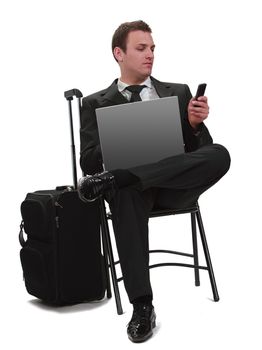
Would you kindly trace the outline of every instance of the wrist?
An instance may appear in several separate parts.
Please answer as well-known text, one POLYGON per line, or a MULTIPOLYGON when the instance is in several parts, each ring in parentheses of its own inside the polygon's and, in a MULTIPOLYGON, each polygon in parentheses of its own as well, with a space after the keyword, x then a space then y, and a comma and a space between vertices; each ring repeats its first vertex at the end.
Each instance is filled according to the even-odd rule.
POLYGON ((191 127, 191 130, 194 136, 199 136, 199 135, 201 132, 203 128, 203 122, 196 124, 192 123, 194 124, 189 123, 191 127))
POLYGON ((197 131, 199 127, 199 124, 195 123, 193 123, 189 121, 189 123, 192 129, 194 129, 194 131, 197 131))

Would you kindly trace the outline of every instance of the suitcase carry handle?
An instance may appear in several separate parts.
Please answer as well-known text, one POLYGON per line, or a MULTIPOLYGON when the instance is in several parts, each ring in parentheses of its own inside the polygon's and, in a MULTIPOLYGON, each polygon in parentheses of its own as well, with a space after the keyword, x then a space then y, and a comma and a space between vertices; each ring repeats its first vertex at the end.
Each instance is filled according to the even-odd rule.
POLYGON ((64 92, 64 97, 68 100, 73 100, 73 96, 76 96, 78 98, 84 97, 83 96, 80 90, 76 89, 72 89, 64 92))
POLYGON ((24 247, 26 242, 23 235, 24 223, 24 221, 22 220, 20 225, 19 240, 21 246, 24 247))
POLYGON ((81 104, 81 99, 83 96, 80 90, 76 89, 72 89, 64 92, 64 96, 68 102, 69 112, 70 129, 71 141, 71 147, 72 161, 73 181, 74 185, 74 189, 77 189, 77 174, 76 159, 75 148, 74 135, 73 122, 72 111, 72 107, 71 100, 72 102, 74 95, 78 99, 78 103, 79 115, 80 118, 81 104))

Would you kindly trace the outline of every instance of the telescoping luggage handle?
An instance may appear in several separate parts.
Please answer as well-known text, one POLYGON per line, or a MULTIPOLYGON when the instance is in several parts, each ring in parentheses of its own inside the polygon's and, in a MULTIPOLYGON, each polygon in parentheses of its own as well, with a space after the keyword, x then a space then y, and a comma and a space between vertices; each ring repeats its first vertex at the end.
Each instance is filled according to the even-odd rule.
MULTIPOLYGON (((73 180, 74 182, 74 189, 77 189, 77 177, 76 158, 75 151, 74 134, 73 125, 72 108, 71 102, 72 100, 75 95, 78 100, 79 115, 80 117, 81 101, 81 97, 83 96, 80 90, 76 89, 72 89, 64 92, 64 96, 68 101, 69 110, 70 126, 71 141, 72 157, 73 180)), ((23 234, 24 232, 24 222, 23 219, 20 225, 19 240, 21 246, 24 247, 26 242, 26 241, 23 234)), ((60 190, 59 186, 55 189, 60 190)))
POLYGON ((73 176, 74 188, 77 189, 77 176, 76 157, 75 151, 74 132, 73 125, 72 106, 71 101, 73 100, 74 96, 78 99, 78 103, 79 115, 80 116, 81 103, 81 99, 83 96, 80 90, 76 89, 72 89, 64 92, 64 96, 68 102, 69 111, 70 127, 71 143, 72 163, 73 176))

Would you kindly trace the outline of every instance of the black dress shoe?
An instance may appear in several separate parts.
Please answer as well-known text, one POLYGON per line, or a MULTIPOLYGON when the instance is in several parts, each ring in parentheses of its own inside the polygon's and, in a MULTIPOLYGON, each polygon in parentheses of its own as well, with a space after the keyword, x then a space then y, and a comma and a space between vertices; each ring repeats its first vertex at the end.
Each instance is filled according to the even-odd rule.
POLYGON ((151 305, 140 304, 136 304, 135 306, 134 304, 134 309, 133 314, 131 320, 128 325, 127 331, 128 337, 132 342, 141 342, 145 341, 152 336, 153 332, 153 329, 156 325, 156 315, 154 311, 154 307, 151 305))
POLYGON ((105 170, 103 173, 91 175, 88 175, 80 179, 78 185, 78 193, 81 200, 85 202, 92 202, 105 195, 108 200, 112 198, 116 190, 116 186, 113 174, 105 170))

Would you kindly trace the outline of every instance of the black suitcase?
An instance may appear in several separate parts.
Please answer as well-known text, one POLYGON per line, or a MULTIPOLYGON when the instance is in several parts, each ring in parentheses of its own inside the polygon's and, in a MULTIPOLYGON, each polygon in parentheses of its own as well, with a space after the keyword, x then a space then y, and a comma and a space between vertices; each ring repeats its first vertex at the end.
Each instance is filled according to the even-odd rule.
POLYGON ((106 262, 101 252, 100 221, 100 211, 98 202, 84 203, 79 199, 77 191, 77 180, 71 102, 75 94, 78 98, 80 108, 80 90, 70 90, 64 94, 69 102, 70 127, 72 143, 74 186, 62 186, 52 190, 39 191, 28 193, 21 205, 22 222, 20 228, 19 240, 22 246, 20 256, 26 288, 29 293, 47 302, 60 305, 96 300, 100 300, 104 297, 107 286, 108 273, 106 262), (23 230, 27 235, 27 240, 24 239, 23 230))

